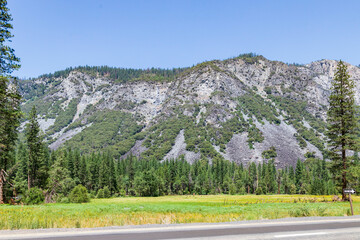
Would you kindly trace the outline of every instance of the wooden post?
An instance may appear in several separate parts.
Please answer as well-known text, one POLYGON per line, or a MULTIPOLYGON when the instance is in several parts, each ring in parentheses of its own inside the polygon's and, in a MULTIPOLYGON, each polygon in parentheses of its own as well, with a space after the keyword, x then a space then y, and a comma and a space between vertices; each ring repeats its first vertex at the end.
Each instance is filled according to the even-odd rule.
POLYGON ((351 195, 351 193, 349 193, 349 198, 351 209, 351 214, 354 215, 352 202, 351 195))

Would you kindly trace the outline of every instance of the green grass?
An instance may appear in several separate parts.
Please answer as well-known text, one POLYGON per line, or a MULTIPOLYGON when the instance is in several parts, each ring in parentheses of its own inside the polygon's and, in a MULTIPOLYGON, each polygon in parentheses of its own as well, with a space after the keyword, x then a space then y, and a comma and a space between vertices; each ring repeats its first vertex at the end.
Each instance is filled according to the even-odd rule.
MULTIPOLYGON (((93 199, 90 203, 80 204, 69 204, 23 205, 9 206, 11 205, 0 205, 0 229, 20 229, 53 228, 99 227, 128 225, 149 224, 189 223, 204 222, 225 222, 246 220, 271 219, 289 217, 316 216, 345 216, 350 214, 348 202, 332 202, 332 196, 288 195, 217 195, 197 196, 189 195, 185 196, 172 196, 143 198, 135 197, 104 199, 93 199)), ((360 197, 353 197, 354 213, 360 215, 360 197)))

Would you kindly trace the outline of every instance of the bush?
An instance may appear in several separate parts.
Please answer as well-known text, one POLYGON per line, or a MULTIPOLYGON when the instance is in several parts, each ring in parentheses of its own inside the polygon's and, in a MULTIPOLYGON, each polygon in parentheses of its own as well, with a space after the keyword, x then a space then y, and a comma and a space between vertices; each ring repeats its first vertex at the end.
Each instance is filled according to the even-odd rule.
POLYGON ((104 198, 110 198, 111 196, 111 194, 109 189, 106 185, 106 187, 104 187, 104 198))
POLYGON ((75 203, 80 203, 89 202, 90 200, 90 199, 88 195, 87 189, 83 186, 82 185, 78 185, 72 190, 69 196, 70 202, 75 203))
POLYGON ((239 191, 239 194, 242 195, 246 194, 246 190, 244 186, 242 186, 239 191))
POLYGON ((104 190, 103 189, 99 189, 97 194, 96 197, 97 198, 104 198, 104 190))
POLYGON ((92 190, 91 190, 89 194, 89 197, 92 199, 96 198, 96 191, 92 190))
POLYGON ((311 215, 309 210, 308 207, 304 206, 301 207, 296 209, 289 210, 289 215, 292 217, 309 217, 311 215))
POLYGON ((255 192, 256 195, 260 195, 264 194, 262 188, 260 187, 258 187, 255 192))
POLYGON ((43 193, 42 190, 36 187, 33 187, 35 188, 31 188, 28 192, 27 190, 25 201, 25 204, 39 204, 44 203, 44 200, 45 198, 43 193))
POLYGON ((60 199, 60 203, 70 203, 70 201, 68 197, 64 197, 60 199))
POLYGON ((123 189, 121 189, 119 193, 119 194, 121 197, 125 197, 126 195, 126 191, 123 189))

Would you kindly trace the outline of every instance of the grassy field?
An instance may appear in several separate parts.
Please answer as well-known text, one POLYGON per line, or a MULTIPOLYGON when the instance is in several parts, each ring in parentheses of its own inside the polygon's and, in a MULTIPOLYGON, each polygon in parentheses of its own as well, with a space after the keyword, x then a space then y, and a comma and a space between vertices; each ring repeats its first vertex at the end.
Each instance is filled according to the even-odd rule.
MULTIPOLYGON (((246 220, 271 219, 289 217, 318 216, 343 216, 350 215, 349 202, 332 202, 332 196, 288 195, 223 195, 195 196, 189 195, 187 196, 173 196, 140 198, 136 197, 101 199, 95 199, 85 204, 52 204, 21 206, 0 205, 0 229, 24 229, 47 228, 83 228, 113 226, 147 224, 193 223, 198 222, 225 222, 246 220)), ((353 197, 354 215, 360 215, 360 197, 353 197)))

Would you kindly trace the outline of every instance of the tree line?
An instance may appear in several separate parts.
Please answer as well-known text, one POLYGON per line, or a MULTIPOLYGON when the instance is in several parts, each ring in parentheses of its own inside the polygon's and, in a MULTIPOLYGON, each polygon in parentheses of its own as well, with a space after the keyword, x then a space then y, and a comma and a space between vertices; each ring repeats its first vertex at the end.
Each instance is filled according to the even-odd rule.
MULTIPOLYGON (((80 184, 85 186, 91 197, 130 196, 150 196, 196 194, 204 195, 209 194, 303 194, 326 195, 340 193, 329 167, 329 163, 322 159, 317 159, 313 153, 308 153, 304 162, 298 160, 295 168, 290 165, 282 169, 277 169, 273 158, 261 163, 252 162, 247 166, 228 161, 217 157, 211 160, 203 157, 191 164, 185 160, 183 156, 177 159, 161 161, 157 159, 145 160, 131 155, 121 160, 113 158, 110 153, 95 153, 83 155, 77 150, 65 149, 50 152, 45 148, 39 146, 37 155, 38 161, 30 165, 31 148, 21 143, 16 152, 16 163, 19 169, 14 173, 13 186, 7 189, 9 195, 16 193, 23 195, 24 199, 32 188, 40 189, 47 202, 66 202, 68 195, 74 187, 80 184), (33 166, 37 167, 35 176, 33 166)), ((358 158, 355 165, 360 166, 358 158)))

